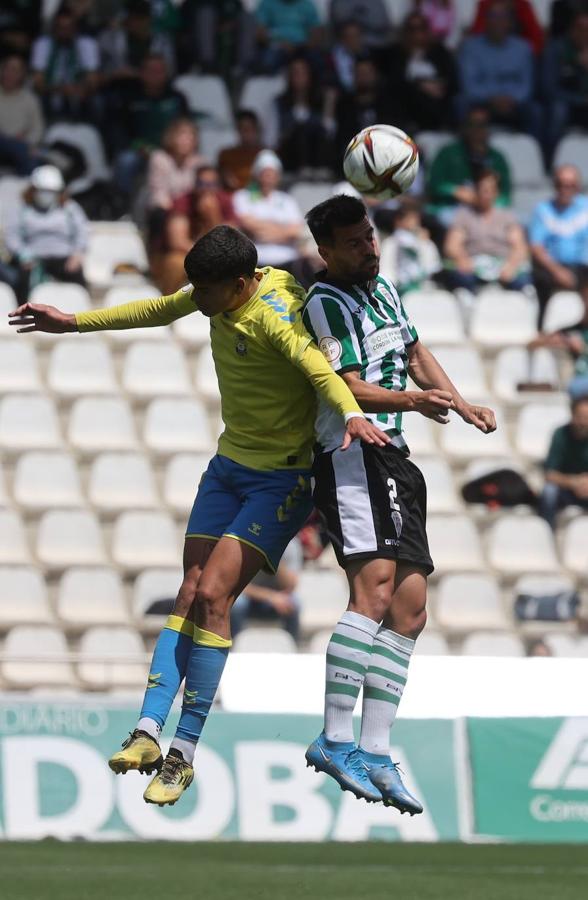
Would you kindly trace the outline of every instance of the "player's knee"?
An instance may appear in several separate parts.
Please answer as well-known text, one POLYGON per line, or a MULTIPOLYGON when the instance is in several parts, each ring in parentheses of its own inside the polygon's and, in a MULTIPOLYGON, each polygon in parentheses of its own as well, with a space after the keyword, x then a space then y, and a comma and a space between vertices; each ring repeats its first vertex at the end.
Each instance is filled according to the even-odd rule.
POLYGON ((197 617, 199 625, 207 630, 215 632, 219 624, 225 622, 230 610, 230 605, 228 597, 222 592, 215 589, 213 585, 199 584, 197 588, 195 597, 197 617))
POLYGON ((411 624, 409 636, 412 640, 416 640, 425 627, 427 620, 427 612, 425 607, 424 607, 413 616, 413 620, 411 624))
POLYGON ((183 581, 174 604, 173 614, 185 618, 189 618, 195 600, 198 583, 196 579, 186 576, 183 581))
POLYGON ((349 609, 376 621, 381 621, 384 617, 390 605, 391 597, 393 590, 393 585, 390 580, 386 580, 373 585, 368 591, 359 590, 355 590, 349 605, 349 609))

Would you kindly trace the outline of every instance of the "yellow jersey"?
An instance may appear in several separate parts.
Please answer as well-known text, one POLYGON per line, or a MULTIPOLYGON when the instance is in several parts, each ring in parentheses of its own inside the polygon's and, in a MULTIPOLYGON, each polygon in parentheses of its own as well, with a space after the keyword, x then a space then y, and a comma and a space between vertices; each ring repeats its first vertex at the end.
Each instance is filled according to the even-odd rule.
MULTIPOLYGON (((316 411, 316 392, 342 416, 362 412, 348 387, 327 362, 302 323, 301 313, 305 291, 288 272, 267 267, 257 271, 259 285, 252 297, 238 309, 218 314, 210 319, 211 346, 220 390, 222 415, 225 427, 218 444, 219 453, 245 466, 259 470, 306 468, 311 465, 316 411)), ((138 301, 115 307, 75 314, 79 332, 166 325, 197 310, 197 292, 192 285, 186 285, 174 294, 154 299, 138 301)))

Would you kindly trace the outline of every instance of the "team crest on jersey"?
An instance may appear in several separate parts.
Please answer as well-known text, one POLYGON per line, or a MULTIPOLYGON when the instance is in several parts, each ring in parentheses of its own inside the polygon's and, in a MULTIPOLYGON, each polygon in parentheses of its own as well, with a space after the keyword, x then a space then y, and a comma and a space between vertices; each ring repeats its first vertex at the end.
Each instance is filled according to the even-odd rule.
POLYGON ((330 363, 336 362, 340 358, 342 351, 341 343, 334 336, 324 336, 319 343, 319 348, 323 354, 326 360, 330 363))
POLYGON ((235 347, 235 351, 238 355, 242 357, 247 354, 247 346, 246 341, 244 337, 238 337, 235 347))

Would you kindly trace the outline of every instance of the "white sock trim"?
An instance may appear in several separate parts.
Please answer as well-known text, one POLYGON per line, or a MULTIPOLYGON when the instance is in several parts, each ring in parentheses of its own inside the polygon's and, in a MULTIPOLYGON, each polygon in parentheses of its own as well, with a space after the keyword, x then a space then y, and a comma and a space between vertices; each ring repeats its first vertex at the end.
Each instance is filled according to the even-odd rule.
POLYGON ((170 745, 170 750, 173 749, 178 750, 182 755, 185 761, 191 765, 194 757, 197 744, 197 741, 193 742, 182 738, 174 737, 170 745))
POLYGON ((409 638, 384 627, 381 627, 377 634, 377 639, 382 642, 408 655, 412 654, 415 646, 415 640, 409 638))
POLYGON ((158 723, 154 720, 148 717, 141 717, 137 724, 137 729, 147 733, 156 741, 159 743, 161 729, 158 723))
POLYGON ((373 620, 361 614, 348 610, 341 616, 338 625, 346 625, 368 634, 374 638, 380 629, 380 623, 373 620))

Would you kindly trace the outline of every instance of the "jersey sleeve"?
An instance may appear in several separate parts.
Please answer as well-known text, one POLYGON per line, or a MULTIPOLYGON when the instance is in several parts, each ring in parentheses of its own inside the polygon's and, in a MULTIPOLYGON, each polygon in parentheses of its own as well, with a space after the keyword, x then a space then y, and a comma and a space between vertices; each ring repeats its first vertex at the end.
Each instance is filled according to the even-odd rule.
POLYGON ((412 321, 406 312, 401 300, 399 298, 398 302, 400 313, 400 324, 402 336, 405 346, 409 346, 415 343, 419 338, 418 333, 412 321))
POLYGON ((274 308, 267 311, 264 320, 264 328, 267 338, 273 346, 303 372, 319 395, 342 416, 351 413, 363 414, 353 395, 343 380, 335 373, 313 341, 312 337, 305 327, 299 312, 287 309, 284 303, 284 313, 274 303, 274 308))
POLYGON ((164 326, 197 310, 197 306, 193 296, 194 291, 191 285, 181 289, 174 294, 152 299, 139 300, 117 306, 79 313, 75 317, 79 332, 88 332, 108 330, 119 330, 146 327, 164 326))
POLYGON ((340 305, 335 299, 323 296, 314 296, 308 302, 303 313, 303 321, 305 326, 327 361, 335 371, 341 374, 348 371, 360 370, 362 362, 361 349, 349 310, 340 305))

